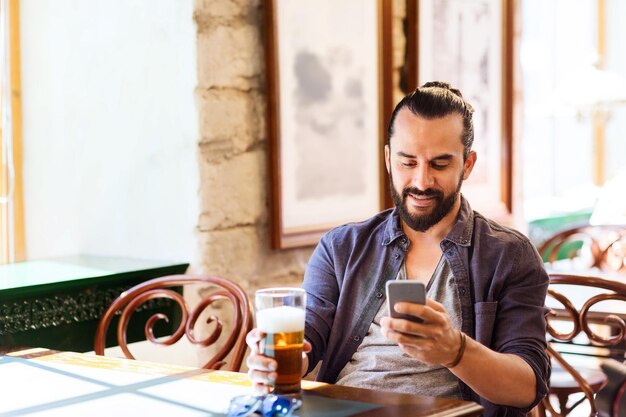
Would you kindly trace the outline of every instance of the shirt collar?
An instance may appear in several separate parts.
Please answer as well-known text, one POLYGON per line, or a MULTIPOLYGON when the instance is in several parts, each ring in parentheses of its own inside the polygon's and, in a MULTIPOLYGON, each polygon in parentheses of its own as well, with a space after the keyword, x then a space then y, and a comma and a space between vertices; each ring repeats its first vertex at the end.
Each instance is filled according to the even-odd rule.
POLYGON ((474 217, 474 213, 468 201, 461 194, 461 205, 457 219, 451 230, 444 239, 444 241, 449 241, 457 245, 462 246, 469 247, 471 244, 473 232, 474 217))
POLYGON ((397 208, 394 207, 390 215, 387 219, 385 227, 385 237, 382 243, 386 247, 397 239, 404 238, 407 242, 407 248, 408 246, 408 242, 405 234, 401 226, 401 222, 397 208))

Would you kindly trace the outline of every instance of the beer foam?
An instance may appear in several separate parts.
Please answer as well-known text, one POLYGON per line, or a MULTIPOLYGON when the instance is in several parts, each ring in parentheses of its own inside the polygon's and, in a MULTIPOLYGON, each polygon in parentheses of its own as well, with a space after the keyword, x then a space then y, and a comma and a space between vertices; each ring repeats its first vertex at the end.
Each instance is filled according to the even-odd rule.
POLYGON ((288 306, 282 306, 261 310, 256 313, 257 328, 266 333, 277 333, 298 332, 304 330, 305 314, 305 310, 299 308, 288 306))

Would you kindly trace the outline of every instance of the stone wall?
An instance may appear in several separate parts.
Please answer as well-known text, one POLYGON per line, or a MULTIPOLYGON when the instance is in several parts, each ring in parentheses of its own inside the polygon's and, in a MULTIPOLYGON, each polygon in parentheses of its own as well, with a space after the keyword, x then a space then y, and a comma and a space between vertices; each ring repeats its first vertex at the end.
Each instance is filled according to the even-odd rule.
POLYGON ((313 248, 280 251, 270 250, 268 207, 268 193, 269 189, 266 128, 265 124, 266 110, 263 34, 263 13, 261 0, 197 0, 194 17, 198 28, 198 84, 196 92, 199 120, 200 213, 197 234, 200 247, 200 258, 192 268, 197 272, 229 278, 239 283, 251 294, 259 287, 290 285, 297 286, 301 282, 306 262, 313 248))
MULTIPOLYGON (((267 159, 265 73, 263 38, 263 9, 261 0, 197 0, 194 17, 198 28, 198 84, 196 93, 199 116, 200 215, 197 232, 200 249, 200 260, 192 267, 195 271, 229 278, 241 284, 250 294, 259 287, 283 285, 300 285, 306 262, 313 248, 276 251, 270 249, 268 209, 268 163, 267 159)), ((399 69, 404 63, 404 38, 402 22, 405 12, 404 0, 394 0, 394 84, 398 85, 399 69)), ((395 98, 403 93, 394 91, 395 98)))

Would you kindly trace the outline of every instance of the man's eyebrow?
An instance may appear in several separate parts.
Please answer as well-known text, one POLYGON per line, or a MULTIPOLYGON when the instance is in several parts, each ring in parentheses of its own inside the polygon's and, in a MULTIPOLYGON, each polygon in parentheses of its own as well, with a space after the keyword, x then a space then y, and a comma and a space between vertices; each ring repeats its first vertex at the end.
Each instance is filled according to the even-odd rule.
POLYGON ((433 161, 448 161, 453 159, 455 157, 451 154, 444 154, 435 157, 430 160, 433 161))
MULTIPOLYGON (((451 154, 444 154, 433 157, 430 161, 448 161, 453 159, 455 157, 451 154)), ((415 159, 417 157, 414 155, 408 154, 402 151, 398 151, 396 154, 400 157, 407 158, 415 159)))
POLYGON ((397 156, 407 158, 416 158, 416 156, 415 155, 411 155, 403 152, 402 151, 398 151, 397 154, 397 156))

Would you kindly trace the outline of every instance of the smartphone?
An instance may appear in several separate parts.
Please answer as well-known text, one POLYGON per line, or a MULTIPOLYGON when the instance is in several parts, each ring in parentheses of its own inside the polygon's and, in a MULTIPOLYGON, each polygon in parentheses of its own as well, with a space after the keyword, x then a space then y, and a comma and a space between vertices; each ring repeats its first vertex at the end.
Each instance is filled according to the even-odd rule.
POLYGON ((420 318, 412 315, 397 313, 392 307, 398 302, 408 302, 418 304, 425 304, 425 287, 423 283, 410 280, 392 280, 386 282, 386 289, 389 312, 389 316, 393 318, 399 318, 408 320, 413 322, 420 323, 424 320, 420 318))

